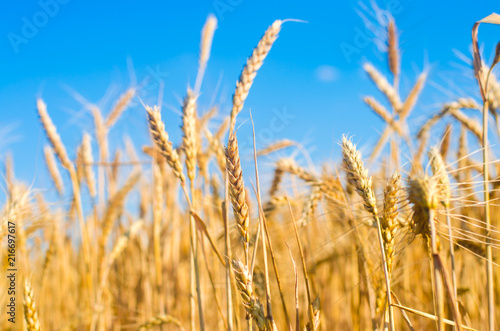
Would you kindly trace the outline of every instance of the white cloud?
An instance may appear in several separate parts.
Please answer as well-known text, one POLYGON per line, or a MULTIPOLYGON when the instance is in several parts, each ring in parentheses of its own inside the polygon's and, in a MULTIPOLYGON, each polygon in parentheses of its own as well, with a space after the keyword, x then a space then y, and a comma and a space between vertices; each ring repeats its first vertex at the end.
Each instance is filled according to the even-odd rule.
POLYGON ((330 65, 322 65, 318 67, 317 67, 315 71, 315 75, 318 80, 324 82, 331 82, 335 80, 338 76, 338 72, 336 68, 330 65))

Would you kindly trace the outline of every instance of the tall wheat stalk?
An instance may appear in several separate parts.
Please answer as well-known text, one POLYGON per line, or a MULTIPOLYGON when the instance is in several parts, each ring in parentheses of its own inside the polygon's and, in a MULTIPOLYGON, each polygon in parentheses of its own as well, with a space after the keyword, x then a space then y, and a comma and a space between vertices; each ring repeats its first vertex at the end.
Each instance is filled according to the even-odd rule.
POLYGON ((483 65, 479 49, 478 40, 478 28, 482 21, 496 24, 500 24, 500 21, 497 14, 492 14, 482 20, 475 23, 472 29, 473 59, 474 71, 479 87, 483 102, 482 115, 482 141, 483 173, 484 180, 483 187, 484 209, 485 216, 486 256, 486 267, 488 295, 488 325, 490 331, 495 329, 495 300, 493 270, 493 257, 491 243, 491 229, 490 206, 490 201, 489 164, 488 127, 489 100, 488 96, 489 80, 492 70, 500 60, 500 44, 497 44, 495 56, 492 64, 489 69, 484 82, 483 65), (487 21, 490 17, 494 18, 490 21, 487 21))
POLYGON ((360 152, 356 150, 355 146, 346 136, 342 136, 342 151, 344 161, 347 167, 348 179, 349 183, 353 186, 364 202, 364 207, 372 216, 376 223, 377 227, 378 238, 381 254, 385 280, 387 301, 389 313, 389 323, 391 331, 395 331, 394 317, 393 312, 389 271, 389 267, 387 262, 381 223, 377 213, 377 208, 375 195, 372 186, 372 178, 368 177, 368 173, 364 167, 360 152))

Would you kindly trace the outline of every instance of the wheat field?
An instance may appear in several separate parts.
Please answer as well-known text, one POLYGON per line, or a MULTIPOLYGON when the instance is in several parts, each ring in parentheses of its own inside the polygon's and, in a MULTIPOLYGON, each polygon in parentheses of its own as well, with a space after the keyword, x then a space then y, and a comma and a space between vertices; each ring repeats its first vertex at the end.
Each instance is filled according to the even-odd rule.
MULTIPOLYGON (((279 46, 279 33, 291 23, 277 19, 268 27, 245 63, 232 94, 232 109, 222 122, 217 106, 201 113, 198 101, 218 20, 210 14, 201 32, 198 72, 194 85, 186 90, 180 109, 183 124, 177 133, 166 132, 161 105, 141 104, 150 144, 140 146, 129 140, 125 147, 109 144, 109 134, 133 101, 139 100, 137 87, 129 86, 108 110, 89 105, 94 124, 87 132, 76 132, 81 139, 79 146, 66 146, 50 116, 56 105, 46 104, 42 97, 33 100, 33 116, 37 116, 46 137, 43 149, 45 172, 63 203, 49 200, 42 190, 16 178, 15 161, 6 154, 3 178, 6 197, 0 220, 1 265, 6 276, 15 265, 15 281, 1 276, 0 289, 15 287, 15 294, 1 290, 1 330, 436 330, 493 330, 500 325, 500 269, 497 264, 500 246, 500 164, 496 156, 499 139, 500 81, 493 69, 500 59, 500 46, 490 64, 479 55, 478 22, 473 29, 473 53, 469 66, 477 81, 477 95, 443 102, 440 110, 417 126, 409 120, 410 114, 419 112, 419 97, 428 80, 428 71, 422 72, 409 91, 400 92, 402 54, 399 48, 397 24, 392 20, 387 27, 387 68, 377 68, 367 61, 362 68, 379 92, 362 98, 368 107, 387 124, 373 148, 360 151, 363 140, 347 135, 331 137, 339 159, 312 169, 293 157, 304 146, 292 140, 278 140, 267 146, 254 145, 252 162, 258 171, 244 173, 239 148, 239 125, 252 126, 254 121, 238 122, 239 113, 249 114, 244 105, 254 83, 259 84, 258 71, 274 48, 279 46), (15 298, 15 323, 9 322, 9 303, 15 298), (268 184, 259 178, 259 173, 273 173, 268 184), (180 132, 182 140, 170 140, 180 132)), ((491 14, 481 22, 499 24, 499 15, 491 14)))

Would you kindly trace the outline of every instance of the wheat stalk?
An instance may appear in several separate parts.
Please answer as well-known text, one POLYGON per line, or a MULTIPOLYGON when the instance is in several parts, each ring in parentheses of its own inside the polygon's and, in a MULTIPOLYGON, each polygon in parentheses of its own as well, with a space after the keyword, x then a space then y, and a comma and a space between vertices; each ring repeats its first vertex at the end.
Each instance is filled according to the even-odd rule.
POLYGON ((451 193, 449 177, 445 164, 437 147, 432 147, 429 151, 429 158, 431 165, 432 172, 437 179, 437 186, 439 199, 446 210, 447 226, 448 230, 449 242, 450 257, 452 269, 452 279, 454 295, 457 296, 457 285, 455 265, 455 258, 453 240, 451 219, 449 212, 451 193))
POLYGON ((362 161, 361 154, 350 140, 346 136, 342 136, 342 148, 343 160, 347 168, 348 181, 355 189, 359 196, 360 195, 364 202, 364 208, 370 213, 371 213, 377 225, 378 237, 384 271, 386 286, 386 292, 389 314, 390 331, 395 331, 391 294, 390 277, 388 269, 388 265, 386 257, 382 231, 381 223, 377 213, 377 208, 375 195, 372 186, 372 178, 368 177, 368 173, 365 169, 362 161))
POLYGON ((438 318, 438 331, 444 331, 444 304, 443 279, 439 269, 438 242, 436 235, 434 220, 435 211, 439 202, 439 194, 437 188, 438 181, 436 177, 430 177, 418 174, 409 178, 408 193, 408 201, 414 205, 412 207, 413 211, 412 226, 416 234, 422 234, 427 242, 429 250, 433 260, 434 287, 436 314, 438 318))

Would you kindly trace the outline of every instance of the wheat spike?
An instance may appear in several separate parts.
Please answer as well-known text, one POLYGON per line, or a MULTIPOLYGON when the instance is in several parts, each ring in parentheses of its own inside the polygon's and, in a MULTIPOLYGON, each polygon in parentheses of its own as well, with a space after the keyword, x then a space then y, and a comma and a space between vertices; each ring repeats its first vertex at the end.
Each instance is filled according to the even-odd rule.
POLYGON ((236 84, 236 88, 233 96, 232 103, 233 104, 230 117, 230 132, 233 132, 236 122, 236 118, 243 108, 244 103, 247 97, 256 75, 264 60, 268 54, 281 29, 282 21, 277 19, 266 31, 248 59, 246 64, 236 84))
POLYGON ((195 92, 198 93, 200 89, 205 70, 209 59, 214 34, 217 27, 217 18, 211 13, 207 18, 202 30, 201 34, 200 49, 198 65, 198 73, 196 78, 195 87, 195 92))
POLYGON ((430 177, 420 174, 416 174, 410 178, 408 184, 408 199, 412 206, 413 217, 410 224, 416 235, 420 234, 427 238, 430 235, 429 220, 429 210, 436 209, 438 202, 436 191, 437 182, 434 177, 430 177))
POLYGON ((40 321, 39 320, 33 291, 29 280, 25 280, 24 287, 24 301, 23 305, 24 309, 24 314, 27 326, 28 331, 41 331, 40 321))
POLYGON ((257 156, 264 156, 285 148, 296 145, 297 144, 293 141, 288 139, 283 139, 270 144, 257 152, 257 156))
POLYGON ((228 143, 228 145, 225 151, 226 155, 226 165, 230 187, 230 195, 234 213, 236 220, 239 232, 245 243, 248 244, 249 240, 249 235, 248 231, 249 223, 249 209, 247 204, 245 191, 240 160, 237 140, 235 135, 231 134, 228 143))
POLYGON ((288 159, 280 159, 276 165, 276 168, 288 173, 296 176, 308 183, 316 183, 318 180, 316 176, 309 172, 305 169, 297 165, 295 161, 292 159, 286 158, 288 159))
POLYGON ((368 172, 365 169, 362 161, 361 154, 356 148, 352 141, 345 136, 342 136, 342 147, 343 159, 346 165, 347 169, 348 182, 354 187, 356 191, 363 199, 365 209, 376 217, 377 213, 376 198, 372 186, 372 178, 368 176, 368 172))
POLYGON ((311 190, 309 195, 306 199, 301 218, 298 223, 302 226, 305 226, 314 216, 318 202, 322 199, 322 190, 321 185, 317 184, 311 186, 311 190))
POLYGON ((258 298, 254 293, 252 287, 252 280, 247 268, 240 260, 232 259, 232 265, 233 271, 235 275, 236 283, 238 289, 243 300, 243 304, 247 312, 248 316, 247 318, 252 318, 254 319, 259 330, 267 330, 267 321, 265 317, 263 307, 258 298))
POLYGON ((164 124, 161 119, 161 114, 158 108, 155 105, 153 108, 146 106, 148 116, 150 131, 157 146, 160 152, 167 162, 173 171, 176 177, 182 182, 186 181, 183 172, 183 168, 177 151, 173 149, 172 144, 169 140, 167 132, 165 130, 164 124))
POLYGON ((269 191, 269 195, 271 198, 274 197, 278 190, 283 177, 284 172, 282 168, 276 167, 274 173, 273 179, 271 183, 269 191))
POLYGON ((449 207, 450 200, 451 196, 450 183, 448 173, 444 161, 441 156, 439 149, 436 147, 432 147, 429 151, 428 156, 431 164, 431 168, 433 173, 437 180, 437 188, 440 202, 446 207, 449 207))
POLYGON ((45 146, 44 149, 44 153, 45 159, 49 173, 60 196, 64 195, 64 187, 62 177, 57 166, 56 161, 54 155, 54 150, 49 146, 45 146))
POLYGON ((101 252, 103 252, 109 236, 113 228, 114 222, 116 218, 122 210, 124 205, 125 199, 130 192, 135 186, 138 182, 140 178, 140 173, 134 173, 136 174, 131 174, 121 189, 116 192, 110 199, 107 205, 103 216, 102 225, 102 233, 100 242, 100 246, 101 252))
POLYGON ((369 105, 372 110, 388 124, 401 136, 405 135, 404 134, 401 128, 401 127, 395 120, 386 108, 378 102, 372 97, 366 97, 363 99, 366 104, 369 105))
POLYGON ((457 109, 452 109, 451 114, 451 115, 461 123, 470 131, 476 136, 479 141, 482 141, 482 128, 480 124, 476 120, 472 119, 459 110, 457 109))
POLYGON ((136 91, 135 88, 129 88, 124 94, 120 96, 118 100, 112 109, 109 115, 106 120, 105 125, 108 129, 112 127, 123 113, 128 106, 135 95, 136 91))
POLYGON ((91 142, 91 138, 88 133, 84 133, 81 147, 82 159, 84 166, 84 177, 88 187, 91 197, 96 197, 96 182, 93 170, 93 159, 91 142))
POLYGON ((218 139, 214 136, 207 130, 205 130, 205 134, 209 143, 209 152, 214 155, 215 158, 221 172, 224 173, 225 171, 226 165, 226 161, 225 150, 220 140, 221 139, 218 139))
POLYGON ((396 27, 394 20, 390 20, 388 26, 388 58, 389 68, 392 74, 396 77, 399 75, 399 71, 400 67, 399 58, 398 42, 397 38, 396 27))
POLYGON ((398 225, 398 223, 396 219, 398 214, 398 207, 401 179, 401 175, 399 171, 395 171, 390 180, 387 181, 384 193, 384 203, 383 216, 381 220, 381 225, 382 231, 386 252, 386 256, 389 275, 391 275, 394 264, 395 247, 395 237, 398 225))
POLYGON ((392 85, 388 82, 386 78, 369 63, 365 63, 363 66, 364 69, 380 91, 385 95, 392 106, 398 113, 402 106, 401 100, 398 94, 392 85))
POLYGON ((427 78, 427 74, 428 73, 424 72, 420 74, 418 79, 406 99, 400 111, 400 118, 405 119, 403 118, 407 118, 410 114, 425 84, 426 78, 427 78))
POLYGON ((188 90, 187 94, 184 100, 183 107, 183 124, 182 129, 184 134, 183 137, 183 150, 186 156, 186 161, 187 175, 191 182, 194 181, 196 174, 196 166, 197 161, 196 157, 198 152, 197 141, 199 140, 196 128, 196 98, 192 90, 188 90))
POLYGON ((144 331, 153 328, 157 326, 160 326, 168 324, 173 324, 177 326, 182 330, 184 330, 180 321, 176 318, 170 315, 166 314, 160 314, 162 315, 157 315, 153 317, 148 321, 140 325, 141 326, 137 329, 140 331, 144 331))
POLYGON ((72 163, 69 158, 60 137, 57 132, 56 128, 48 114, 46 104, 41 99, 37 99, 37 107, 40 120, 43 126, 46 133, 47 137, 51 144, 53 149, 59 160, 64 168, 68 170, 72 168, 72 163))

